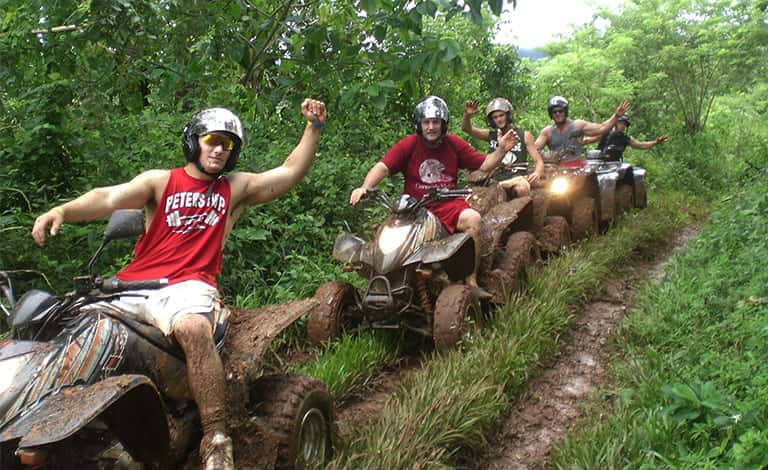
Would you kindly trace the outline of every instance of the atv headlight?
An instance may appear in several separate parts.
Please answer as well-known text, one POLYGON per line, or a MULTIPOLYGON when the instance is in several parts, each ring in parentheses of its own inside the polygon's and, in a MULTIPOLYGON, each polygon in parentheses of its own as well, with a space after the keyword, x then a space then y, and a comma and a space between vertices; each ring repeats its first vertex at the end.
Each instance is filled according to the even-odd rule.
POLYGON ((553 180, 549 190, 554 194, 559 195, 565 194, 569 188, 569 181, 564 177, 558 177, 553 180))
POLYGON ((385 226, 382 230, 378 242, 378 246, 382 253, 386 255, 392 253, 406 241, 407 236, 411 229, 411 225, 405 225, 397 227, 385 226))
POLYGON ((27 353, 16 356, 0 361, 0 394, 4 394, 14 381, 18 372, 28 361, 32 354, 27 353))

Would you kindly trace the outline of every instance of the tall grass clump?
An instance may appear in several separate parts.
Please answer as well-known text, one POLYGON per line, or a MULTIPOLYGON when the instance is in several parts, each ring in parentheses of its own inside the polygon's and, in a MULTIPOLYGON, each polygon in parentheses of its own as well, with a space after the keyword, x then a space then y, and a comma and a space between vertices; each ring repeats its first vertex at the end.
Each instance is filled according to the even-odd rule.
POLYGON ((327 350, 320 354, 318 359, 292 368, 291 372, 313 376, 323 380, 337 400, 343 400, 354 390, 363 385, 383 367, 397 360, 399 352, 397 336, 387 332, 370 331, 353 337, 345 334, 340 340, 329 345, 327 350))
POLYGON ((642 288, 638 305, 627 317, 613 341, 618 361, 613 369, 616 375, 615 406, 610 417, 588 425, 583 433, 571 438, 554 453, 553 464, 558 468, 765 468, 768 464, 768 345, 768 214, 768 186, 764 169, 761 175, 744 183, 740 190, 720 203, 699 237, 667 266, 663 279, 642 288))
POLYGON ((599 290, 603 280, 635 253, 644 251, 668 238, 685 223, 678 201, 668 201, 645 211, 634 212, 625 217, 624 221, 606 235, 585 242, 549 262, 532 280, 524 297, 514 297, 498 312, 494 322, 482 337, 474 338, 455 351, 435 356, 420 372, 408 379, 383 409, 377 422, 358 433, 331 465, 335 468, 409 468, 446 466, 455 463, 458 455, 482 450, 486 444, 486 435, 509 406, 510 400, 542 360, 555 350, 560 337, 568 327, 574 307, 599 290))

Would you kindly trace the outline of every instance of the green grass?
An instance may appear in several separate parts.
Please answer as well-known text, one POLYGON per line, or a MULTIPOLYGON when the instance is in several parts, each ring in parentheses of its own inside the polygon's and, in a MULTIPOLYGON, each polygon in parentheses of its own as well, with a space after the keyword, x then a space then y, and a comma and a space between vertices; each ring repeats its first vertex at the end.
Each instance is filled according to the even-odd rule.
POLYGON ((354 337, 344 334, 341 339, 328 345, 328 348, 321 353, 318 360, 311 361, 293 368, 291 372, 313 376, 323 380, 337 400, 344 399, 353 391, 364 385, 386 365, 395 362, 399 355, 397 336, 386 332, 379 332, 369 331, 354 337))
POLYGON ((638 295, 638 306, 626 318, 614 339, 616 362, 613 368, 617 385, 606 393, 615 398, 613 407, 595 402, 596 412, 609 413, 610 417, 599 422, 584 422, 584 432, 567 440, 553 455, 553 467, 560 468, 764 468, 768 465, 768 275, 768 188, 764 180, 755 182, 721 203, 698 238, 690 244, 686 252, 670 261, 662 280, 645 286, 638 295))
MULTIPOLYGON (((630 214, 607 234, 578 245, 563 255, 552 260, 532 279, 525 296, 510 299, 483 336, 472 339, 459 350, 436 356, 404 384, 383 409, 377 422, 359 432, 341 451, 331 466, 342 468, 406 468, 450 466, 457 456, 482 450, 486 444, 485 437, 509 406, 509 401, 542 360, 556 350, 560 336, 567 330, 573 308, 600 289, 602 281, 634 254, 645 252, 667 238, 685 224, 680 199, 668 198, 666 204, 630 214)), ((331 360, 327 355, 319 361, 331 360)))

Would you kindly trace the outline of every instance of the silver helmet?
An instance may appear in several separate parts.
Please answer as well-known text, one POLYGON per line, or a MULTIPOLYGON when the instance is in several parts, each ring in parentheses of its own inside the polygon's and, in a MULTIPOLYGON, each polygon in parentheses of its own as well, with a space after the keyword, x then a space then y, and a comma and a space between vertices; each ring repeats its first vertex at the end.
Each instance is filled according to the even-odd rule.
POLYGON ((513 111, 512 104, 506 99, 502 97, 498 97, 491 100, 488 104, 485 111, 487 124, 494 129, 496 126, 491 116, 491 114, 498 111, 502 111, 506 113, 507 122, 507 126, 512 126, 512 117, 513 111))
POLYGON ((547 107, 548 113, 551 119, 553 109, 559 107, 564 109, 566 117, 568 116, 568 103, 567 99, 561 96, 554 96, 549 99, 547 107))
POLYGON ((432 95, 426 97, 417 104, 414 111, 414 125, 417 133, 421 134, 421 128, 420 124, 424 119, 437 118, 442 120, 442 134, 446 133, 449 120, 449 112, 447 104, 442 98, 432 95))
POLYGON ((230 156, 223 171, 231 171, 234 167, 244 142, 244 134, 240 119, 228 109, 222 108, 207 108, 194 115, 184 128, 182 135, 182 141, 185 158, 190 162, 198 162, 200 148, 197 140, 199 136, 214 132, 221 132, 229 134, 235 140, 235 146, 231 151, 230 156))

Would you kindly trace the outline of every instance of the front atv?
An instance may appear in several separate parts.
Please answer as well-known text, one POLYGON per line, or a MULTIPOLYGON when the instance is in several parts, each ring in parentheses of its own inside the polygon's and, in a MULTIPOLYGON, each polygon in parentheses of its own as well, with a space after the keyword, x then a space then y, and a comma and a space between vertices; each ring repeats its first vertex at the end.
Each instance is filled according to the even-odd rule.
POLYGON ((482 322, 482 317, 474 291, 463 284, 463 280, 474 271, 474 241, 468 233, 448 234, 438 219, 425 207, 430 203, 467 196, 470 191, 441 189, 432 191, 419 201, 405 194, 395 202, 376 190, 369 191, 368 199, 381 203, 392 212, 368 242, 349 233, 337 236, 333 251, 335 258, 345 263, 345 269, 356 271, 368 282, 360 291, 349 284, 333 281, 318 288, 316 296, 319 305, 311 311, 308 322, 308 334, 311 344, 319 344, 338 337, 341 331, 352 327, 406 330, 434 340, 437 350, 453 347, 464 334, 448 335, 447 331, 461 332, 468 331, 470 326, 482 322), (460 291, 464 294, 443 294, 449 288, 449 292, 460 291))

